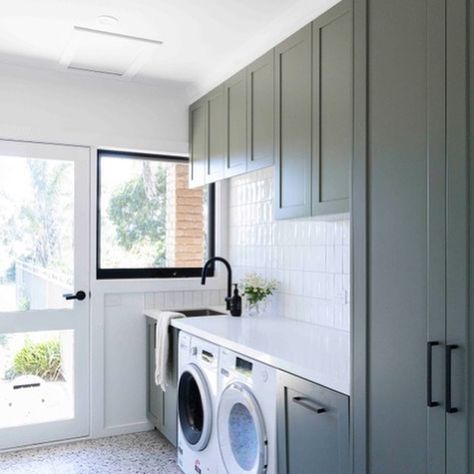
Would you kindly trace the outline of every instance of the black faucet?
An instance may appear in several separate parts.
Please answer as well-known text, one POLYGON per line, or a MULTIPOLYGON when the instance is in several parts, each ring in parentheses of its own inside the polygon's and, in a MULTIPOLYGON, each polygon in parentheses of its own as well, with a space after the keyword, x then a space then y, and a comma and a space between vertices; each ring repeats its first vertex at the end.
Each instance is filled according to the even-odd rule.
POLYGON ((201 281, 201 285, 205 285, 208 268, 214 261, 220 261, 226 266, 228 275, 227 288, 226 309, 230 311, 230 306, 232 286, 232 270, 229 262, 225 259, 221 257, 215 256, 217 257, 210 258, 205 264, 202 270, 201 281))

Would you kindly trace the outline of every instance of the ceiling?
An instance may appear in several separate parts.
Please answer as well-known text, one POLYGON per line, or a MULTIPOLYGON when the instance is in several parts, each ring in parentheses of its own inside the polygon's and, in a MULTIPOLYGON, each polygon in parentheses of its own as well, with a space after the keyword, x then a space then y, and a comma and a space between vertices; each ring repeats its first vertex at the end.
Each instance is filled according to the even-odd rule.
POLYGON ((101 75, 116 79, 152 83, 165 80, 181 82, 187 87, 190 96, 196 96, 216 84, 332 5, 335 0, 41 0, 3 0, 0 21, 0 61, 36 67, 57 69, 73 74, 98 74, 87 70, 102 71, 101 75), (100 21, 99 16, 114 16, 118 21, 107 19, 100 21))

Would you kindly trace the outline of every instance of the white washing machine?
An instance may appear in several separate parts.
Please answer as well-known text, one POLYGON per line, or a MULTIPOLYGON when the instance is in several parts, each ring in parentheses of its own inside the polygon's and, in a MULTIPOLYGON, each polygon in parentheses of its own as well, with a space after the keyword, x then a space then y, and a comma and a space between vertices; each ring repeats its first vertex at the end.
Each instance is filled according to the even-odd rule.
POLYGON ((220 356, 217 419, 217 439, 220 455, 219 473, 236 474, 259 474, 263 473, 276 474, 277 470, 276 449, 276 413, 277 393, 276 370, 259 362, 226 349, 221 348, 220 356))
POLYGON ((219 348, 213 344, 180 331, 179 338, 179 350, 178 407, 178 465, 185 474, 216 474, 218 470, 218 451, 214 426, 215 420, 215 408, 218 380, 218 366, 219 348))

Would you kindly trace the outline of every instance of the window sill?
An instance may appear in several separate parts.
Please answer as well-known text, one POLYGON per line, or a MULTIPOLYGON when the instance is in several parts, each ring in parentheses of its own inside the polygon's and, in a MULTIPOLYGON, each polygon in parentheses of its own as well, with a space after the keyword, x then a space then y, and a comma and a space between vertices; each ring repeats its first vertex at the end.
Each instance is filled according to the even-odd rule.
POLYGON ((139 293, 169 291, 177 291, 218 290, 225 289, 225 277, 217 275, 216 276, 207 278, 205 286, 201 285, 201 278, 168 278, 132 279, 100 280, 94 278, 91 285, 92 289, 92 294, 97 293, 139 293))

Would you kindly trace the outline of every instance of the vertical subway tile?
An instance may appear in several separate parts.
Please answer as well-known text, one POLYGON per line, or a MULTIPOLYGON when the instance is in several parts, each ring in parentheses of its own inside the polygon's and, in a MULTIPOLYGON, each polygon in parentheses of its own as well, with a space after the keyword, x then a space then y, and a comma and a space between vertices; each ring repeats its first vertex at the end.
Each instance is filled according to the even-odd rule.
MULTIPOLYGON (((280 221, 275 221, 273 217, 273 168, 267 168, 259 171, 230 179, 230 205, 233 216, 229 238, 229 255, 234 266, 235 280, 239 281, 246 273, 256 272, 268 278, 276 278, 280 283, 280 288, 271 303, 272 311, 276 314, 312 323, 321 324, 348 330, 350 325, 349 316, 349 306, 341 303, 340 290, 346 290, 349 299, 350 271, 350 220, 346 217, 333 221, 319 220, 315 218, 280 221)), ((193 292, 193 303, 207 301, 212 305, 217 293, 193 292)), ((219 299, 223 298, 225 292, 219 291, 219 299)), ((189 296, 184 296, 184 301, 188 301, 189 296)))

